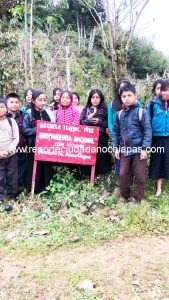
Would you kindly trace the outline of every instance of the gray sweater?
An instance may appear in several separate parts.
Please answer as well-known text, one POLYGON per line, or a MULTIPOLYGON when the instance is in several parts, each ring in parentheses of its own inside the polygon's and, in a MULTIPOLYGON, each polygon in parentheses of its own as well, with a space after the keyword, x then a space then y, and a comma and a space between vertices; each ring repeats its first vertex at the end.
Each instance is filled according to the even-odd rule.
MULTIPOLYGON (((15 155, 16 148, 19 142, 19 131, 18 126, 15 120, 11 118, 11 122, 12 126, 10 124, 7 118, 0 120, 0 151, 6 151, 8 152, 8 156, 6 157, 12 156, 14 153, 15 155)), ((1 156, 0 159, 2 159, 1 156)))

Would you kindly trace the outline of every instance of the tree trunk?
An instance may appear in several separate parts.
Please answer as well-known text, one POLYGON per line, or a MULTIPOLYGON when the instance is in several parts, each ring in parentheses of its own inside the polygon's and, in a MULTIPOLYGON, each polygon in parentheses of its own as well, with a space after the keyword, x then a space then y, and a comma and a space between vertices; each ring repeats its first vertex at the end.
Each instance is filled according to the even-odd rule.
POLYGON ((25 83, 27 88, 28 86, 28 58, 27 39, 28 28, 27 27, 27 0, 25 0, 25 8, 24 15, 25 27, 25 31, 24 46, 25 50, 24 48, 25 51, 24 52, 25 55, 24 60, 24 64, 25 78, 25 83))
POLYGON ((30 71, 31 83, 31 87, 33 87, 33 73, 32 58, 32 37, 33 21, 33 0, 31 0, 31 11, 30 26, 30 71))
POLYGON ((71 53, 70 55, 70 50, 69 46, 66 46, 66 70, 67 84, 67 88, 68 90, 71 89, 71 72, 70 63, 70 59, 71 53))

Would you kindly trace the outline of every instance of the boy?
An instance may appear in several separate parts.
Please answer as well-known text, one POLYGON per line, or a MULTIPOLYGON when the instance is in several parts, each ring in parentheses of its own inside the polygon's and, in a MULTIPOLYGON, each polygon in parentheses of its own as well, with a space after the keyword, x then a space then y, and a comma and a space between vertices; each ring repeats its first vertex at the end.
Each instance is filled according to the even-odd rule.
POLYGON ((6 114, 7 112, 7 107, 6 100, 2 97, 0 97, 0 200, 3 201, 4 197, 4 193, 5 187, 6 185, 6 194, 9 200, 15 200, 16 195, 17 191, 18 179, 18 171, 17 173, 18 167, 17 156, 15 153, 17 145, 19 141, 19 132, 18 127, 15 121, 15 120, 7 118, 6 114))
POLYGON ((124 202, 130 195, 130 187, 133 182, 133 178, 135 178, 134 183, 134 190, 131 199, 132 203, 136 203, 140 202, 144 195, 144 184, 146 173, 146 160, 147 156, 146 149, 151 146, 152 133, 151 126, 149 119, 148 112, 139 107, 139 104, 137 103, 135 87, 129 83, 121 88, 120 92, 120 96, 123 103, 123 109, 117 113, 116 119, 114 124, 113 135, 113 147, 115 147, 115 155, 116 159, 121 159, 120 164, 120 172, 119 179, 121 196, 119 201, 124 202))
POLYGON ((21 191, 24 187, 25 170, 26 160, 26 153, 23 151, 26 146, 26 139, 22 131, 23 113, 19 110, 21 106, 20 100, 18 95, 15 93, 11 93, 6 96, 7 101, 7 106, 8 110, 7 117, 9 117, 15 119, 19 129, 19 143, 17 147, 18 165, 18 183, 19 187, 18 191, 21 191))

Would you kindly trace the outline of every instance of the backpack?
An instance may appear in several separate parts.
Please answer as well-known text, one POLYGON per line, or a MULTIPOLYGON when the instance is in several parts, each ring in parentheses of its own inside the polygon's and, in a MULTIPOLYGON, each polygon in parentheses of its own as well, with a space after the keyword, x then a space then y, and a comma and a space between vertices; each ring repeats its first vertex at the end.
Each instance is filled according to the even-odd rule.
POLYGON ((12 134, 13 136, 13 129, 12 122, 10 117, 7 117, 7 119, 9 123, 10 127, 11 125, 12 134))
POLYGON ((151 122, 154 116, 154 109, 155 101, 151 101, 150 104, 150 112, 151 122))
MULTIPOLYGON (((144 109, 139 107, 138 115, 139 119, 139 122, 143 121, 142 120, 143 113, 144 109)), ((120 117, 123 110, 123 109, 119 111, 118 114, 119 121, 120 121, 120 117)))

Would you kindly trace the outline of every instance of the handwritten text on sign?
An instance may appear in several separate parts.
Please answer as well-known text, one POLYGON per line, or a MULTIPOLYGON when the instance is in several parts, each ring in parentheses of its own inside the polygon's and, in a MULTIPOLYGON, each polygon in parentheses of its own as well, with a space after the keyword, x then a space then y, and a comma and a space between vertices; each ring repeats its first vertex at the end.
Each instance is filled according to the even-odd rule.
POLYGON ((89 165, 95 165, 96 161, 97 148, 98 144, 99 128, 92 126, 77 126, 73 125, 59 124, 50 122, 42 121, 37 122, 36 147, 35 156, 35 160, 50 161, 66 163, 80 164, 89 165))

